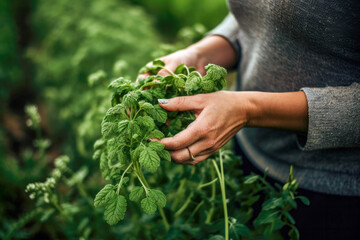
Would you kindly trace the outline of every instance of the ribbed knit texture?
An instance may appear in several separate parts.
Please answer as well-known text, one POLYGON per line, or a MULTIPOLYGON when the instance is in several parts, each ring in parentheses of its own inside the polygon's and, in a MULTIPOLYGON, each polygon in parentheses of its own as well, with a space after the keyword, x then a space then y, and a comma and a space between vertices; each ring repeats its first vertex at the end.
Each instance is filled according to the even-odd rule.
POLYGON ((238 90, 253 91, 278 92, 304 91, 308 102, 309 127, 307 135, 271 129, 255 128, 247 128, 240 131, 237 136, 244 152, 257 167, 263 170, 267 167, 271 176, 281 181, 286 181, 290 165, 294 165, 294 174, 302 188, 332 194, 360 196, 360 27, 360 2, 353 0, 303 1, 244 1, 228 0, 231 13, 221 24, 209 33, 222 36, 230 42, 238 54, 238 90))

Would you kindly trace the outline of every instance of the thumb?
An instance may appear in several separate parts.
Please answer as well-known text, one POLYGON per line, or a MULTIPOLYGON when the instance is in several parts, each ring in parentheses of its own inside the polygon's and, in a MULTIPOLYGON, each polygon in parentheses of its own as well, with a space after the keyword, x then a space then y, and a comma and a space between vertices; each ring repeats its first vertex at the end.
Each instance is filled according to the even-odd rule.
POLYGON ((163 108, 168 111, 185 111, 202 109, 204 104, 204 100, 201 95, 195 95, 193 96, 187 96, 177 97, 169 99, 158 99, 159 105, 163 108))

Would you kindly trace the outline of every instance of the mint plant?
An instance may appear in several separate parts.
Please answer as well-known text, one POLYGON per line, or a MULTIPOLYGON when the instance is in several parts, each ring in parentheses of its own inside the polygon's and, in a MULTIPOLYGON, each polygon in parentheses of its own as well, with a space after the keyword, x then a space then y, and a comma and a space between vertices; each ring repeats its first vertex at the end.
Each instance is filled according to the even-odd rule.
POLYGON ((213 92, 222 89, 226 84, 225 77, 227 73, 225 69, 212 63, 206 66, 207 74, 203 77, 194 69, 183 64, 179 65, 174 72, 166 68, 164 63, 160 60, 154 60, 140 70, 140 73, 150 73, 150 76, 134 82, 124 78, 118 78, 110 83, 109 88, 113 91, 112 106, 107 112, 101 124, 102 137, 94 145, 94 159, 100 159, 100 167, 103 177, 107 180, 111 180, 114 184, 108 184, 96 195, 94 203, 96 207, 105 207, 105 220, 111 225, 115 224, 124 218, 127 204, 125 193, 121 192, 122 188, 128 181, 127 174, 132 174, 137 178, 139 185, 133 188, 129 196, 130 201, 140 201, 141 208, 148 214, 153 214, 158 208, 163 218, 164 224, 168 230, 168 224, 162 209, 166 204, 166 197, 162 191, 151 188, 142 172, 155 173, 160 165, 161 161, 172 161, 169 152, 165 150, 163 145, 156 141, 148 141, 152 138, 162 139, 166 136, 171 136, 182 130, 195 119, 193 112, 182 112, 168 113, 157 104, 157 99, 213 92), (164 77, 156 74, 161 68, 166 70, 171 74, 164 77), (169 127, 166 124, 168 117, 171 121, 169 127), (155 86, 148 90, 144 89, 151 86, 155 86))

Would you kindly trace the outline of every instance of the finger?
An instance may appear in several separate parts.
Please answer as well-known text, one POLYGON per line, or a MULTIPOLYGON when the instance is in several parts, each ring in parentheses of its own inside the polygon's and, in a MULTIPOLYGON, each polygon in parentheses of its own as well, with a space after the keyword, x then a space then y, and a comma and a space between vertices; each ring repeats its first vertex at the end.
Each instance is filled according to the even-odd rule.
POLYGON ((136 79, 136 83, 137 82, 141 79, 145 79, 147 77, 151 75, 148 73, 142 73, 144 74, 139 74, 136 79))
POLYGON ((170 154, 174 162, 179 163, 186 162, 193 159, 192 158, 193 155, 194 158, 206 155, 211 154, 211 153, 208 148, 209 145, 203 140, 200 140, 189 146, 175 151, 171 151, 170 154), (199 153, 205 153, 206 150, 207 152, 208 153, 199 155, 199 153))
POLYGON ((210 155, 211 157, 210 153, 209 155, 205 155, 201 156, 195 158, 195 160, 186 160, 188 161, 179 162, 179 163, 173 160, 173 162, 180 164, 187 165, 195 165, 203 161, 209 157, 210 155))
POLYGON ((204 104, 203 96, 201 94, 199 95, 189 96, 177 97, 169 99, 158 99, 159 105, 163 108, 168 111, 182 111, 195 110, 199 110, 203 108, 204 104))
POLYGON ((180 132, 173 137, 165 138, 161 139, 161 143, 165 145, 165 149, 170 150, 178 150, 188 146, 192 144, 200 139, 202 134, 201 134, 200 130, 201 130, 195 120, 192 124, 191 124, 184 130, 180 132))

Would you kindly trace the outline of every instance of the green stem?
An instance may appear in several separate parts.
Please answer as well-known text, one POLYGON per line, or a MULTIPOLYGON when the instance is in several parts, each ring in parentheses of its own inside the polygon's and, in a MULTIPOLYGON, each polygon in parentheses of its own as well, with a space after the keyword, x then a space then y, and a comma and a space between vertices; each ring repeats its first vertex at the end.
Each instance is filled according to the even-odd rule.
POLYGON ((139 174, 135 173, 137 177, 144 189, 147 197, 148 194, 148 188, 142 180, 139 174))
POLYGON ((177 217, 187 208, 191 201, 191 197, 192 198, 194 194, 192 191, 191 193, 186 200, 179 210, 176 212, 174 216, 177 217))
POLYGON ((204 200, 202 200, 195 208, 192 212, 189 217, 186 221, 187 222, 189 222, 200 208, 204 203, 204 200))
POLYGON ((128 170, 129 170, 133 163, 132 164, 132 161, 123 173, 119 182, 117 190, 117 194, 119 195, 120 191, 124 176, 128 170))
POLYGON ((176 196, 171 207, 172 211, 176 211, 175 210, 177 207, 179 202, 182 200, 184 187, 186 182, 186 179, 182 179, 180 182, 180 185, 175 195, 176 196))
POLYGON ((166 232, 168 232, 170 228, 170 226, 168 222, 164 212, 162 208, 158 207, 160 214, 162 218, 163 223, 165 227, 166 232))
MULTIPOLYGON (((146 180, 140 168, 139 170, 138 168, 137 172, 135 172, 136 175, 143 186, 146 192, 146 196, 148 194, 147 192, 149 188, 150 189, 149 185, 146 180)), ((162 208, 158 207, 160 214, 162 218, 163 223, 166 230, 167 232, 170 228, 170 226, 167 219, 165 214, 162 208)))
POLYGON ((199 185, 198 188, 199 189, 203 188, 204 187, 208 186, 214 183, 219 179, 217 178, 216 178, 211 181, 207 183, 199 185))
MULTIPOLYGON (((207 214, 206 221, 205 219, 205 224, 210 224, 211 222, 212 217, 215 210, 215 205, 214 201, 216 196, 216 184, 214 183, 212 184, 212 188, 211 192, 212 190, 211 196, 209 200, 211 204, 211 207, 207 214)), ((211 176, 213 179, 215 174, 213 169, 211 169, 211 176)))
POLYGON ((57 201, 52 198, 50 198, 50 201, 53 205, 58 211, 58 212, 66 218, 70 218, 69 217, 67 214, 61 207, 57 202, 57 201))
POLYGON ((223 162, 222 158, 221 149, 220 149, 219 153, 220 165, 220 170, 221 168, 220 172, 219 169, 215 161, 213 159, 213 163, 217 173, 220 181, 220 185, 222 198, 224 214, 225 233, 225 240, 227 240, 229 239, 228 218, 228 214, 226 201, 225 182, 223 167, 223 162))
POLYGON ((175 76, 174 72, 172 72, 169 68, 165 67, 163 67, 161 68, 167 71, 173 76, 175 76))

